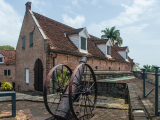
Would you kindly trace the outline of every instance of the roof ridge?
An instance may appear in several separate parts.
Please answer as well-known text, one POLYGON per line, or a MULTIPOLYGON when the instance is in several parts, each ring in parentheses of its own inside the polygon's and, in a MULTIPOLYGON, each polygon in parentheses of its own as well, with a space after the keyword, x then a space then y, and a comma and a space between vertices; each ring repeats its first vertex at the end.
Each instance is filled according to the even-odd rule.
POLYGON ((33 11, 32 12, 42 16, 51 20, 61 24, 64 25, 65 25, 71 28, 75 29, 77 28, 74 28, 65 24, 62 23, 57 21, 45 16, 40 14, 33 11))

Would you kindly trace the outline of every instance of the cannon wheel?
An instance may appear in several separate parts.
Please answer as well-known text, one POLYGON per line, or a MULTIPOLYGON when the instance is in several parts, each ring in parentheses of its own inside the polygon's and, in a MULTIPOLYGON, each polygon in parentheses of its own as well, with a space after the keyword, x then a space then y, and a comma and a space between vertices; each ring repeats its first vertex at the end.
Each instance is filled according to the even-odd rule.
POLYGON ((72 70, 66 65, 64 64, 61 64, 57 65, 51 69, 46 78, 45 84, 44 86, 44 90, 43 94, 44 102, 46 108, 49 113, 54 116, 54 113, 63 95, 69 84, 70 78, 72 74, 72 70), (56 108, 55 107, 56 104, 56 108))
POLYGON ((74 71, 71 77, 69 85, 69 100, 70 108, 72 115, 76 120, 80 120, 83 119, 83 120, 87 119, 87 120, 94 116, 94 108, 96 107, 97 93, 97 89, 96 78, 94 73, 92 69, 88 64, 83 63, 79 65, 78 65, 74 71), (80 69, 84 67, 84 71, 82 76, 80 73, 80 69), (76 84, 75 79, 79 81, 81 82, 78 84, 76 84), (77 76, 81 75, 79 79, 77 76), (84 74, 88 74, 88 76, 86 75, 84 74), (72 92, 76 90, 76 92, 72 92))

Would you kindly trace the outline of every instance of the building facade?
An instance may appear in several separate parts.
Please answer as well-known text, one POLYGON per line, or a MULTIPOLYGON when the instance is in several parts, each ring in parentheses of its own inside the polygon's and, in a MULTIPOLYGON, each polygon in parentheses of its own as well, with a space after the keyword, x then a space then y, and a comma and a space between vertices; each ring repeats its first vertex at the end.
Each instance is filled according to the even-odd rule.
POLYGON ((101 70, 128 71, 132 71, 133 63, 134 65, 133 59, 128 58, 128 54, 129 50, 128 47, 118 47, 118 45, 113 45, 110 40, 111 39, 102 40, 92 35, 88 34, 87 28, 83 28, 75 29, 51 19, 41 15, 32 11, 31 10, 31 2, 26 2, 26 11, 23 22, 18 41, 16 51, 16 87, 20 85, 20 91, 35 90, 43 92, 43 87, 46 77, 50 70, 54 65, 61 64, 65 64, 69 66, 72 70, 78 65, 82 55, 87 55, 89 59, 87 63, 95 70, 101 70), (121 55, 120 52, 125 53, 125 55, 121 55))
POLYGON ((2 82, 8 82, 12 83, 15 82, 15 50, 0 50, 0 84, 2 84, 2 82))

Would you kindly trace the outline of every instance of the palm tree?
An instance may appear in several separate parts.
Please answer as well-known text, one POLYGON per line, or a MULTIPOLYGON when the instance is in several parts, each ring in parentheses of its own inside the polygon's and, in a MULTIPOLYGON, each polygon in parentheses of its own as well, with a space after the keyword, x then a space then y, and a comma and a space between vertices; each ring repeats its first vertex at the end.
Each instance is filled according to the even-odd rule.
POLYGON ((115 41, 117 41, 119 46, 121 46, 123 44, 123 40, 120 36, 120 30, 115 30, 115 26, 113 27, 110 28, 112 29, 106 28, 106 30, 104 30, 100 31, 104 33, 105 34, 101 36, 101 39, 110 38, 112 43, 114 44, 115 41))

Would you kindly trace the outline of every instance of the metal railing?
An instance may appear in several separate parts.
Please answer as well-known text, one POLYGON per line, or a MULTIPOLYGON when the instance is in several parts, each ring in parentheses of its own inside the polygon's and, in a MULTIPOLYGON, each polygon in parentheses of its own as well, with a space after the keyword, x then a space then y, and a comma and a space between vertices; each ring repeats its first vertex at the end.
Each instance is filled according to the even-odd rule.
MULTIPOLYGON (((158 104, 159 106, 159 79, 158 79, 160 74, 159 74, 158 70, 160 67, 155 67, 155 73, 145 72, 146 69, 141 69, 144 71, 142 72, 138 72, 141 73, 141 77, 143 80, 143 98, 146 98, 154 89, 153 87, 146 95, 146 83, 145 85, 146 81, 146 74, 155 75, 155 84, 152 83, 152 85, 155 85, 155 116, 159 116, 160 112, 159 108, 158 104)), ((138 75, 136 75, 134 76, 138 78, 138 75)))

